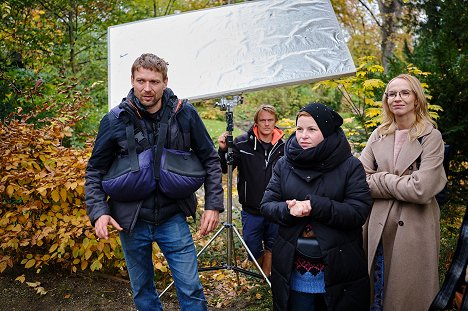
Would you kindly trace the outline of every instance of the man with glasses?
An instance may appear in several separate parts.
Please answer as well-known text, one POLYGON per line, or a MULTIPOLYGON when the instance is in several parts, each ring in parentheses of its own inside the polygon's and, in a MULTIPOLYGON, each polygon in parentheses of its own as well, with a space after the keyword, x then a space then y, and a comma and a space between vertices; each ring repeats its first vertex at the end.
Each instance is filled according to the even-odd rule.
MULTIPOLYGON (((275 126, 278 119, 276 110, 273 106, 264 104, 258 108, 254 116, 254 125, 245 133, 234 139, 232 151, 233 163, 233 170, 236 166, 238 170, 238 178, 237 182, 239 201, 242 206, 242 217, 243 235, 245 242, 267 277, 271 274, 272 255, 271 250, 277 234, 278 225, 267 220, 261 215, 260 205, 265 189, 268 184, 272 174, 272 169, 277 160, 283 155, 284 149, 283 132, 275 126)), ((223 173, 227 173, 227 162, 226 158, 227 148, 226 139, 227 133, 222 133, 218 139, 219 147, 218 152, 220 156, 223 173)))

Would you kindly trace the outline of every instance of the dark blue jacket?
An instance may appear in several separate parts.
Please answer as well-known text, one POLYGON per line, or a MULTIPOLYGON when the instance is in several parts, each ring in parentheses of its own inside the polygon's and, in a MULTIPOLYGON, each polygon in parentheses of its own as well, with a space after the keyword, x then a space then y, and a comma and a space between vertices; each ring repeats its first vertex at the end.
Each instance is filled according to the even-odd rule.
MULTIPOLYGON (((114 114, 108 112, 101 121, 92 154, 89 160, 85 176, 85 196, 88 215, 93 226, 98 218, 103 215, 110 215, 128 232, 132 230, 136 220, 141 219, 156 224, 161 223, 177 213, 183 212, 187 215, 195 218, 197 201, 195 195, 183 200, 173 200, 156 191, 153 195, 141 201, 131 202, 117 202, 108 197, 102 188, 101 181, 118 154, 128 154, 127 146, 126 125, 123 118, 116 118, 114 114)), ((205 192, 205 209, 223 211, 223 200, 222 177, 219 159, 213 143, 202 121, 194 107, 185 100, 171 118, 165 146, 172 149, 187 150, 192 149, 200 159, 207 172, 207 176, 204 184, 205 192)), ((123 101, 121 105, 135 125, 142 127, 141 123, 137 119, 141 117, 151 144, 155 144, 158 130, 158 118, 149 114, 133 95, 132 89, 128 96, 123 101), (131 98, 133 105, 128 104, 131 98)), ((177 98, 168 87, 163 94, 162 101, 163 107, 168 104, 175 108, 178 102, 177 98)), ((145 146, 137 144, 137 153, 143 151, 145 146)))

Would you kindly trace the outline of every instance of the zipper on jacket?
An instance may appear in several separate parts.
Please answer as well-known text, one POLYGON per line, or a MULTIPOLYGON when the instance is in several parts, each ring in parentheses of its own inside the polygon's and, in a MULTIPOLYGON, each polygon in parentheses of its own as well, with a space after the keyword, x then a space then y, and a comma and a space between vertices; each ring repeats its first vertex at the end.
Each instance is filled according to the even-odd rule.
POLYGON ((268 155, 267 157, 266 150, 265 151, 266 160, 265 158, 266 165, 265 168, 269 166, 268 165, 270 161, 271 155, 278 149, 280 145, 284 144, 285 143, 281 142, 281 140, 279 141, 273 146, 268 155))

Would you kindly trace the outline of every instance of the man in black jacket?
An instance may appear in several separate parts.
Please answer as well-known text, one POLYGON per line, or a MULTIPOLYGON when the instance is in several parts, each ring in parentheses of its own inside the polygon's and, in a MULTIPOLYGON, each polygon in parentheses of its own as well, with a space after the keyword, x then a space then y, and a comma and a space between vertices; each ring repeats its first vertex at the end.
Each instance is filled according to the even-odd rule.
MULTIPOLYGON (((282 139, 283 133, 276 125, 278 118, 275 108, 270 105, 261 105, 257 110, 254 116, 254 125, 244 134, 234 139, 232 151, 233 161, 233 168, 238 167, 238 183, 237 181, 239 200, 243 209, 241 213, 244 239, 249 249, 261 267, 266 276, 270 276, 272 257, 271 250, 279 227, 276 224, 265 219, 260 212, 260 204, 266 187, 271 177, 273 166, 283 153, 284 143, 282 139)), ((223 173, 227 172, 226 154, 227 150, 226 137, 227 133, 223 133, 218 139, 219 147, 218 152, 220 156, 223 173)))
POLYGON ((196 216, 196 199, 194 193, 182 200, 171 199, 156 189, 153 193, 143 200, 121 202, 108 197, 102 187, 103 178, 116 158, 128 154, 129 144, 126 133, 128 122, 132 122, 135 129, 140 130, 135 136, 137 154, 142 152, 148 146, 153 146, 157 143, 160 120, 165 109, 171 109, 171 114, 165 147, 182 150, 192 150, 196 153, 207 173, 205 181, 205 211, 201 217, 200 232, 203 236, 215 229, 219 221, 219 212, 223 210, 223 194, 219 158, 209 135, 194 107, 185 101, 180 101, 167 86, 167 62, 153 54, 143 54, 135 60, 131 70, 132 89, 119 106, 121 113, 116 117, 111 111, 101 121, 93 151, 87 167, 85 185, 87 212, 92 224, 95 228, 97 237, 107 239, 109 235, 108 225, 118 230, 130 278, 135 306, 140 310, 163 310, 154 283, 154 270, 152 258, 152 243, 157 242, 171 269, 181 310, 207 310, 207 304, 198 275, 196 253, 192 237, 185 216, 196 216))

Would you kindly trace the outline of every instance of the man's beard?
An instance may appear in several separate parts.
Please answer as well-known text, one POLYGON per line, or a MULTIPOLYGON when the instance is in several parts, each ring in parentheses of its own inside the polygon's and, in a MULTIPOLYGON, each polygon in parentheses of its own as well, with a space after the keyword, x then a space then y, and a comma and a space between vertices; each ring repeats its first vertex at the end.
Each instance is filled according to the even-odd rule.
POLYGON ((159 102, 161 100, 162 96, 160 97, 156 97, 150 102, 143 102, 140 100, 141 103, 147 110, 152 108, 156 106, 159 102))

